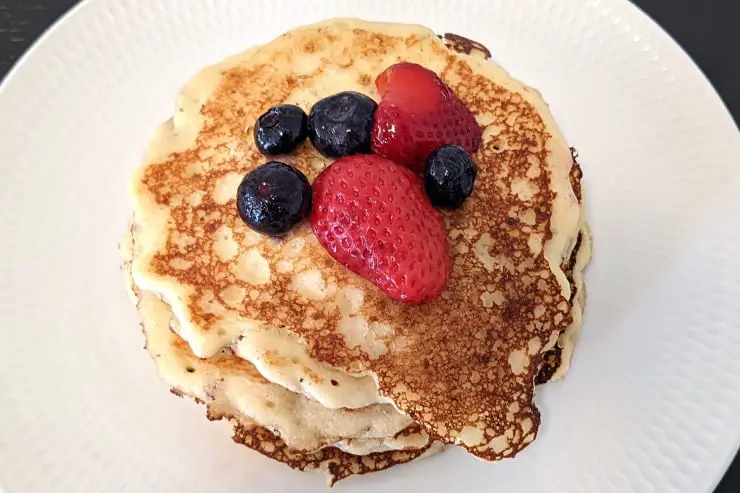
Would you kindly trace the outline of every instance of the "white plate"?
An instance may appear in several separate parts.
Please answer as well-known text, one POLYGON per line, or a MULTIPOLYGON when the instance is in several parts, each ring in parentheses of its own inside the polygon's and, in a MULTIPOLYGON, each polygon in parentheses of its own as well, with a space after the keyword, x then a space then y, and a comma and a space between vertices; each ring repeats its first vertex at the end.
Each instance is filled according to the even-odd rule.
POLYGON ((322 477, 292 471, 230 442, 228 425, 207 423, 200 407, 172 397, 156 376, 121 284, 116 246, 130 213, 124 187, 157 123, 170 116, 178 89, 198 69, 297 25, 339 15, 423 23, 441 32, 455 32, 483 42, 514 75, 542 90, 571 143, 578 147, 585 174, 589 218, 596 236, 595 257, 587 277, 590 294, 582 339, 567 381, 540 389, 538 397, 544 420, 539 439, 515 460, 494 464, 481 463, 457 450, 386 472, 340 483, 338 491, 370 491, 605 492, 710 492, 727 466, 740 441, 740 136, 716 94, 687 56, 653 22, 625 1, 548 0, 482 2, 242 0, 92 0, 84 3, 41 39, 6 80, 0 95, 0 482, 8 493, 54 492, 161 492, 326 491, 322 477))

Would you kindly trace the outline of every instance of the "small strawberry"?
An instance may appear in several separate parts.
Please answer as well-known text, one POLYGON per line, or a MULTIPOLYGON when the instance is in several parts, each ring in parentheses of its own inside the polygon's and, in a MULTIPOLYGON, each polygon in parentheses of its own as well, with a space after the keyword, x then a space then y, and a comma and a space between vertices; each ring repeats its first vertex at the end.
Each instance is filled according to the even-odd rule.
POLYGON ((310 221, 314 233, 333 258, 360 276, 376 285, 393 299, 413 303, 420 303, 436 298, 444 289, 449 277, 452 265, 444 225, 424 192, 422 180, 410 170, 387 159, 376 155, 354 155, 339 159, 321 173, 313 182, 313 205, 310 221))
POLYGON ((432 71, 414 63, 399 63, 388 68, 376 78, 376 86, 382 99, 375 113, 372 140, 373 151, 397 163, 405 165, 418 172, 423 171, 426 158, 439 146, 457 144, 470 154, 476 153, 481 141, 482 131, 474 116, 447 85, 432 71))

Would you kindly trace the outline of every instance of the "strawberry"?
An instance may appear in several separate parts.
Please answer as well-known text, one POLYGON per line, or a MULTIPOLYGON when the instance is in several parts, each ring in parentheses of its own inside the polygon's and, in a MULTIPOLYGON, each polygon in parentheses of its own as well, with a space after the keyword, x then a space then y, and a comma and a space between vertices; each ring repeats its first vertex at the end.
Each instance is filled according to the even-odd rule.
POLYGON ((432 71, 414 63, 399 63, 388 68, 376 78, 376 87, 382 99, 375 113, 372 135, 372 148, 375 153, 386 157, 397 163, 405 165, 418 172, 423 171, 426 160, 433 150, 443 145, 457 144, 470 154, 476 152, 481 142, 482 131, 474 116, 447 85, 432 71))
POLYGON ((444 289, 449 277, 452 265, 444 225, 424 192, 422 180, 410 170, 387 159, 376 155, 356 155, 340 158, 322 172, 313 182, 313 203, 310 221, 313 232, 333 258, 363 278, 373 283, 393 299, 411 303, 420 303, 436 298, 444 289))

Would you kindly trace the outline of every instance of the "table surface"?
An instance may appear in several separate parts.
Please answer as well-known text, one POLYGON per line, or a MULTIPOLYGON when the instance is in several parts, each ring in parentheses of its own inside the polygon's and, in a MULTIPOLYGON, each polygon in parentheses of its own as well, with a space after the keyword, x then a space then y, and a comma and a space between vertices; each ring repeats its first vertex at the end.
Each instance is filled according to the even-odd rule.
MULTIPOLYGON (((736 0, 635 0, 636 4, 652 17, 682 45, 708 77, 722 97, 736 121, 740 122, 740 31, 735 27, 740 16, 740 3, 736 0)), ((79 0, 0 0, 0 78, 4 77, 16 61, 44 30, 74 5, 79 0)), ((714 493, 740 493, 740 457, 738 457, 714 493)))

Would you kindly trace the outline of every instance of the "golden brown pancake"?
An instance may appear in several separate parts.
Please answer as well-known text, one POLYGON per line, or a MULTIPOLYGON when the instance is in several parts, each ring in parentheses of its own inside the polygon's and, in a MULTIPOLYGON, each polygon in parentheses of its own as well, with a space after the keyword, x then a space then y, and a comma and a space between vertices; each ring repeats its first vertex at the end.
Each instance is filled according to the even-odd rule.
MULTIPOLYGON (((418 425, 409 426, 391 439, 347 439, 331 447, 308 451, 291 448, 275 433, 254 423, 250 419, 232 408, 215 405, 213 392, 207 393, 183 387, 183 382, 165 375, 165 379, 173 385, 171 392, 180 397, 190 397, 207 406, 209 420, 228 419, 234 426, 234 442, 246 445, 266 456, 300 470, 323 470, 328 476, 330 485, 348 476, 374 472, 418 458, 439 452, 442 448, 440 442, 431 442, 418 425), (393 449, 383 452, 374 451, 389 446, 393 449)), ((211 363, 227 373, 233 369, 259 381, 265 381, 249 363, 232 359, 228 354, 217 358, 211 363)), ((560 365, 562 348, 557 347, 546 354, 546 361, 538 375, 538 383, 543 383, 551 378, 560 365), (548 355, 557 359, 557 364, 548 361, 548 355)), ((122 251, 124 259, 124 271, 133 301, 138 305, 138 291, 132 283, 130 272, 130 263, 133 245, 131 235, 127 235, 122 244, 122 251)), ((170 340, 174 346, 171 353, 186 354, 179 365, 181 375, 197 371, 189 362, 193 360, 190 350, 171 333, 170 340)), ((568 269, 569 281, 576 267, 577 258, 586 258, 581 250, 589 236, 581 236, 568 269)), ((162 363, 162 347, 155 345, 146 344, 156 362, 162 363)), ((575 293, 583 286, 575 281, 571 281, 575 293)), ((153 327, 143 327, 145 336, 151 332, 153 327)), ((167 364, 159 371, 167 372, 167 364)))
POLYGON ((235 427, 233 440, 238 443, 246 445, 266 456, 284 463, 295 469, 302 470, 322 470, 329 474, 329 484, 332 485, 340 480, 353 475, 360 475, 376 472, 438 452, 442 445, 438 442, 433 442, 421 449, 415 450, 401 450, 371 453, 363 456, 346 453, 333 446, 312 452, 300 452, 286 447, 283 441, 264 428, 239 425, 235 427))
POLYGON ((332 445, 356 455, 362 455, 379 450, 414 449, 426 448, 430 441, 428 436, 409 419, 398 412, 390 404, 375 404, 359 409, 329 409, 310 399, 273 384, 264 378, 251 363, 235 356, 228 348, 207 359, 200 359, 193 355, 188 345, 172 329, 172 314, 167 305, 151 293, 139 289, 132 281, 130 274, 130 256, 133 243, 130 235, 121 245, 124 259, 124 270, 130 295, 141 316, 147 349, 155 362, 159 373, 177 395, 191 397, 206 405, 209 415, 228 416, 240 423, 268 428, 278 434, 286 445, 297 451, 314 451, 332 445), (419 430, 413 434, 408 430, 419 430))
MULTIPOLYGON (((533 403, 535 378, 547 354, 567 327, 574 327, 572 289, 565 272, 583 225, 579 178, 573 180, 574 160, 539 93, 511 78, 503 69, 476 56, 452 53, 430 30, 417 26, 336 20, 291 31, 271 42, 202 72, 183 90, 174 119, 161 127, 131 188, 135 204, 136 250, 132 269, 135 285, 164 299, 178 320, 179 334, 199 357, 211 357, 256 330, 286 330, 318 365, 357 378, 371 377, 377 384, 379 401, 390 402, 443 442, 459 444, 488 461, 514 455, 535 438, 540 416, 533 403), (442 212, 454 262, 451 280, 440 298, 424 305, 408 305, 390 300, 384 293, 335 262, 320 246, 305 223, 281 241, 250 232, 236 214, 234 197, 241 177, 264 161, 251 140, 251 125, 262 112, 275 104, 294 103, 308 110, 318 99, 343 90, 357 90, 377 99, 373 78, 388 66, 402 60, 419 63, 439 73, 476 116, 483 129, 483 143, 474 157, 479 169, 474 193, 459 210, 442 212)), ((330 162, 306 144, 292 155, 281 157, 313 179, 330 162)))
MULTIPOLYGON (((156 364, 161 377, 172 386, 171 392, 180 397, 190 397, 207 407, 207 417, 211 420, 228 419, 234 427, 234 441, 299 470, 323 470, 328 476, 330 485, 345 477, 378 471, 441 451, 442 443, 431 441, 419 425, 413 424, 386 438, 346 438, 329 445, 334 439, 325 438, 325 443, 315 443, 308 449, 289 446, 284 438, 284 432, 278 433, 256 423, 233 400, 234 392, 225 391, 225 382, 242 379, 263 388, 243 387, 242 398, 250 391, 257 400, 272 398, 269 387, 274 385, 264 380, 251 364, 226 352, 202 361, 191 354, 189 347, 165 325, 170 315, 161 301, 137 288, 132 282, 130 271, 133 236, 127 235, 120 246, 124 260, 123 269, 130 296, 142 315, 142 327, 146 340, 146 347, 156 364)), ((321 423, 311 423, 310 418, 317 418, 303 412, 299 413, 307 437, 315 437, 321 423)), ((291 400, 306 399, 297 395, 293 397, 275 399, 273 406, 276 413, 291 400)), ((339 410, 332 410, 333 416, 318 416, 319 419, 343 421, 339 410)), ((295 441, 295 432, 291 432, 291 440, 295 441)), ((305 439, 300 445, 307 446, 305 439)))

